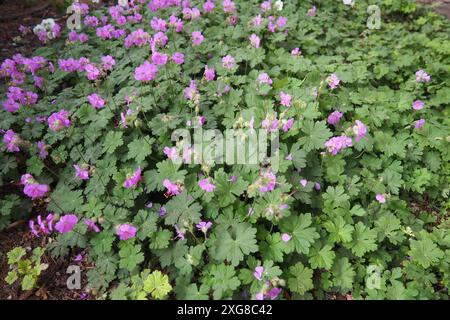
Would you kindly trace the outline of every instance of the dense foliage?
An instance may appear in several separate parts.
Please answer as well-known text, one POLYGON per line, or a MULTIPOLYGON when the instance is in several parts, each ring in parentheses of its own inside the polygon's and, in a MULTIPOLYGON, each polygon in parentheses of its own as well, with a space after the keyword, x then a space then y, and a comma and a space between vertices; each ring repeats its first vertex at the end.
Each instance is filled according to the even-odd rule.
POLYGON ((450 22, 405 0, 359 1, 352 7, 335 0, 285 1, 282 9, 276 2, 242 1, 183 1, 136 1, 134 8, 111 7, 90 12, 82 5, 82 29, 73 33, 48 21, 34 31, 47 44, 36 51, 34 58, 17 56, 1 64, 3 108, 0 112, 0 126, 2 130, 0 228, 20 218, 30 219, 30 229, 36 236, 48 238, 47 249, 56 257, 71 259, 82 251, 84 260, 96 266, 86 273, 91 289, 112 299, 165 298, 188 299, 327 299, 334 293, 356 299, 447 299, 450 282, 449 184, 450 22), (171 160, 182 156, 171 136, 174 129, 201 127, 205 129, 253 128, 280 129, 279 170, 271 170, 271 164, 233 165, 215 163, 183 164, 171 160), (381 12, 381 29, 368 29, 367 6, 377 4, 381 12))

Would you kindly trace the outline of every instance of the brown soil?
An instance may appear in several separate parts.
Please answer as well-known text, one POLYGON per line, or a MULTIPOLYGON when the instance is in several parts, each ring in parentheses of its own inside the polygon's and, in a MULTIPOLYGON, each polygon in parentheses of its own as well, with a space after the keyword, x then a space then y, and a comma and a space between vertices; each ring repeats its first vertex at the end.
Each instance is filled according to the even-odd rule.
POLYGON ((25 220, 12 225, 8 228, 0 233, 0 300, 22 300, 26 299, 31 300, 69 300, 86 299, 83 297, 84 289, 88 283, 85 274, 88 267, 84 262, 74 262, 73 256, 69 259, 54 260, 47 252, 43 255, 42 262, 50 265, 40 276, 38 282, 37 289, 25 292, 21 290, 18 281, 10 286, 4 280, 9 270, 6 254, 15 247, 20 246, 29 251, 38 246, 45 247, 49 238, 36 238, 29 232, 25 220), (69 265, 79 265, 81 268, 81 290, 69 290, 66 285, 67 278, 71 275, 65 273, 69 265))
POLYGON ((423 3, 423 4, 436 6, 436 12, 437 12, 445 16, 450 19, 450 0, 418 0, 419 3, 423 3))

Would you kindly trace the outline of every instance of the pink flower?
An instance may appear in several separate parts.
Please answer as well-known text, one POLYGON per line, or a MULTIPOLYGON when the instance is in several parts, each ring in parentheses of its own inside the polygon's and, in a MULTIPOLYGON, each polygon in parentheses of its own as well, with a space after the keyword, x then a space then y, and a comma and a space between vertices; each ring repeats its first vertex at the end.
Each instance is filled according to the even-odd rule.
POLYGON ((85 66, 85 70, 87 73, 87 78, 90 80, 96 80, 100 75, 100 70, 94 65, 90 63, 85 66))
POLYGON ((334 125, 338 124, 340 120, 343 115, 344 114, 338 111, 334 111, 328 116, 327 121, 329 124, 334 125))
POLYGON ((76 224, 77 224, 78 220, 77 216, 73 214, 69 214, 61 217, 59 221, 55 224, 55 229, 62 234, 65 234, 71 232, 76 224))
POLYGON ((182 53, 177 52, 172 55, 172 61, 177 64, 180 65, 184 63, 184 54, 182 53))
POLYGON ((353 131, 356 135, 356 142, 358 142, 366 135, 367 131, 365 126, 361 121, 357 120, 356 119, 355 124, 353 127, 353 131))
POLYGON ((290 106, 292 97, 288 94, 284 93, 286 92, 281 91, 280 93, 281 105, 288 107, 290 106))
POLYGON ((118 235, 120 240, 127 240, 131 238, 135 237, 137 230, 138 229, 129 224, 122 224, 116 227, 116 234, 118 235))
POLYGON ((315 16, 317 8, 315 7, 317 6, 313 6, 308 10, 307 15, 311 17, 315 16))
POLYGON ((252 34, 249 38, 250 41, 252 46, 256 48, 259 48, 260 46, 260 39, 256 34, 252 34))
POLYGON ((208 13, 212 12, 215 6, 213 2, 209 0, 207 0, 203 5, 203 10, 208 13))
POLYGON ((169 147, 165 146, 163 150, 164 154, 170 159, 173 160, 173 161, 178 159, 178 152, 176 148, 177 147, 169 147))
POLYGON ((287 21, 287 18, 282 16, 280 16, 276 21, 277 26, 278 28, 282 28, 286 25, 287 21))
POLYGON ((337 88, 339 85, 340 81, 339 77, 335 74, 334 73, 330 75, 326 80, 330 88, 333 89, 337 88))
POLYGON ((273 172, 269 171, 267 171, 258 179, 257 184, 258 184, 260 188, 260 192, 263 193, 268 192, 274 190, 276 183, 276 176, 273 172))
POLYGON ((29 226, 31 233, 37 237, 40 237, 40 234, 49 235, 53 230, 53 225, 54 215, 50 213, 49 213, 45 219, 46 220, 42 220, 41 215, 38 215, 37 220, 37 227, 34 221, 32 220, 29 221, 29 226))
POLYGON ((430 77, 425 71, 421 69, 422 70, 417 71, 415 75, 416 77, 416 82, 428 82, 430 81, 430 77))
POLYGON ((170 195, 176 195, 180 194, 180 187, 176 184, 172 183, 169 179, 164 179, 163 182, 163 186, 167 189, 167 193, 170 195))
POLYGON ((94 221, 90 219, 84 219, 84 223, 88 226, 88 230, 93 231, 96 233, 98 233, 100 232, 100 228, 96 225, 94 221))
POLYGON ((415 125, 415 129, 420 129, 425 123, 426 122, 425 119, 420 119, 416 121, 415 125))
POLYGON ((376 194, 376 197, 375 197, 378 202, 382 204, 384 204, 386 201, 385 197, 381 194, 376 194))
POLYGON ((4 101, 2 105, 5 110, 11 113, 13 113, 19 110, 21 105, 12 99, 8 99, 4 101))
POLYGON ((89 102, 93 108, 98 109, 102 108, 105 104, 105 102, 98 94, 94 93, 90 95, 87 98, 89 102))
POLYGON ((216 187, 216 186, 209 181, 209 178, 207 178, 200 180, 198 183, 199 187, 207 192, 213 192, 216 187))
POLYGON ((80 168, 81 167, 75 164, 75 165, 72 166, 76 169, 75 177, 82 180, 88 180, 89 178, 89 171, 84 169, 80 168))
POLYGON ((200 31, 196 31, 192 32, 192 41, 194 46, 198 46, 199 45, 203 42, 204 38, 204 37, 200 31))
POLYGON ((59 111, 59 112, 51 114, 48 119, 49 128, 53 131, 56 132, 69 127, 71 126, 71 122, 69 118, 69 112, 63 109, 59 111))
POLYGON ((262 266, 258 266, 254 268, 256 269, 255 270, 253 274, 254 276, 257 280, 261 280, 263 275, 264 269, 264 267, 262 266))
POLYGON ((258 80, 260 84, 263 84, 272 85, 273 81, 272 80, 267 73, 262 73, 258 76, 258 80))
POLYGON ((282 241, 286 243, 290 241, 292 237, 287 233, 283 233, 281 237, 282 241))
POLYGON ((300 183, 303 187, 307 187, 306 186, 308 182, 306 179, 302 179, 301 181, 300 179, 300 183))
POLYGON ((142 171, 140 167, 138 167, 136 171, 131 175, 127 175, 127 177, 123 184, 124 187, 127 188, 132 188, 132 187, 137 185, 141 179, 141 175, 142 171))
POLYGON ((314 189, 318 191, 321 190, 321 186, 320 183, 316 182, 314 185, 314 189))
POLYGON ((148 82, 154 79, 155 79, 156 76, 158 72, 158 70, 157 66, 147 61, 144 62, 144 63, 135 69, 135 73, 134 75, 136 80, 139 81, 148 82))
POLYGON ((235 59, 230 55, 226 55, 226 56, 222 58, 222 63, 223 67, 229 70, 231 70, 233 68, 235 61, 235 59))
POLYGON ((236 10, 234 2, 230 0, 224 0, 222 3, 223 8, 224 12, 228 13, 232 13, 236 10))
POLYGON ((282 291, 281 288, 279 288, 275 287, 271 289, 267 294, 267 298, 270 298, 272 300, 276 299, 281 292, 282 291))
POLYGON ((292 126, 294 123, 294 118, 290 118, 290 120, 289 118, 285 124, 284 123, 282 130, 283 128, 284 133, 285 132, 289 131, 292 126))
POLYGON ((177 236, 180 240, 184 240, 185 239, 185 235, 184 231, 179 228, 178 225, 175 225, 175 229, 177 234, 177 236))
POLYGON ((39 151, 40 152, 39 155, 42 159, 45 159, 47 157, 48 153, 46 150, 46 146, 44 142, 43 141, 39 141, 37 144, 39 151))
POLYGON ((151 21, 150 24, 151 28, 156 32, 160 31, 165 32, 166 30, 166 21, 155 16, 151 21))
POLYGON ((412 108, 415 110, 419 110, 423 109, 424 105, 424 102, 420 100, 415 100, 412 104, 412 108))
POLYGON ((154 52, 153 53, 151 59, 154 64, 158 66, 166 64, 168 60, 168 56, 165 54, 160 53, 156 51, 154 52))
POLYGON ((47 193, 49 189, 47 185, 43 184, 33 183, 34 184, 29 184, 25 185, 24 189, 24 193, 29 197, 32 199, 41 198, 47 193))
POLYGON ((106 70, 112 70, 116 63, 113 57, 109 55, 105 56, 104 55, 101 59, 102 63, 102 68, 106 70))
POLYGON ((4 135, 3 140, 3 141, 6 147, 6 150, 9 152, 19 152, 20 150, 19 146, 20 142, 20 138, 19 137, 13 130, 9 129, 9 131, 8 129, 4 135))
POLYGON ((197 88, 195 80, 190 80, 190 84, 189 87, 185 88, 185 97, 189 100, 193 100, 197 97, 198 91, 197 93, 197 88))
POLYGON ((352 146, 352 139, 344 135, 337 137, 333 137, 326 142, 325 141, 325 146, 331 155, 335 155, 341 151, 341 150, 352 146))
POLYGON ((211 68, 212 69, 208 68, 208 65, 205 66, 204 76, 207 81, 213 81, 215 77, 215 70, 211 68))
POLYGON ((212 227, 212 222, 208 221, 200 221, 196 226, 199 231, 201 231, 206 234, 208 230, 212 227))
POLYGON ((255 299, 260 301, 264 300, 264 294, 263 292, 259 292, 255 294, 255 299))

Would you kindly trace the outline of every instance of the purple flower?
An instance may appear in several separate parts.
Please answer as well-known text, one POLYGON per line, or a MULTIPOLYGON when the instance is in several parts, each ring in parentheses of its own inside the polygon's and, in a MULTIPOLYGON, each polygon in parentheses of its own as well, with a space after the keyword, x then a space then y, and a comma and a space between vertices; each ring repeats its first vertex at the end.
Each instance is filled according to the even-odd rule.
POLYGON ((29 221, 29 226, 30 230, 36 237, 40 237, 40 233, 47 235, 51 234, 53 230, 53 223, 54 215, 50 213, 49 213, 45 219, 46 220, 42 220, 41 215, 38 215, 37 220, 37 227, 34 221, 32 220, 29 221))
POLYGON ((214 184, 209 181, 209 178, 207 178, 200 180, 198 183, 199 187, 207 192, 213 192, 216 187, 214 184))
POLYGON ((211 68, 208 68, 208 65, 205 66, 204 76, 207 81, 213 81, 215 77, 215 70, 211 68))
POLYGON ((258 80, 260 84, 263 84, 272 85, 272 80, 267 73, 262 73, 258 76, 258 80))
POLYGON ((300 56, 301 54, 301 52, 299 48, 298 47, 294 48, 291 52, 291 55, 295 57, 300 56))
POLYGON ((194 100, 197 96, 198 98, 198 93, 196 84, 195 80, 190 80, 190 84, 189 87, 185 88, 185 97, 189 100, 194 100))
POLYGON ((89 178, 89 171, 81 168, 76 164, 72 166, 76 169, 75 177, 82 180, 88 180, 89 178))
POLYGON ((282 130, 283 128, 284 133, 285 132, 289 131, 292 126, 294 123, 294 118, 290 118, 290 120, 289 118, 285 124, 284 123, 282 130))
POLYGON ((179 225, 175 225, 175 229, 177 234, 177 236, 180 240, 184 240, 185 238, 185 233, 177 226, 179 225))
POLYGON ((417 71, 415 75, 416 77, 416 82, 428 82, 430 81, 430 77, 425 71, 421 69, 422 70, 417 71))
POLYGON ((53 131, 56 132, 62 130, 63 128, 67 128, 71 126, 71 122, 69 118, 69 112, 63 109, 59 111, 59 112, 51 114, 48 119, 49 128, 53 131))
POLYGON ((424 102, 420 100, 415 100, 412 104, 412 108, 415 110, 419 110, 423 109, 424 105, 424 102))
POLYGON ((260 39, 256 34, 252 34, 249 38, 250 41, 252 46, 256 48, 259 48, 260 46, 260 39))
POLYGON ((287 233, 283 233, 281 237, 282 241, 286 243, 290 241, 292 237, 287 233))
POLYGON ((340 120, 343 115, 343 113, 338 111, 334 111, 328 116, 327 121, 329 124, 334 125, 338 124, 340 120))
POLYGON ((255 294, 255 299, 260 301, 264 300, 264 294, 263 292, 259 292, 255 294))
POLYGON ((321 186, 320 183, 316 182, 314 185, 314 189, 318 191, 321 190, 321 186))
POLYGON ((11 113, 13 113, 19 110, 21 105, 12 99, 8 99, 4 101, 2 105, 5 110, 11 113))
POLYGON ((317 8, 315 8, 317 7, 313 5, 309 10, 308 9, 307 15, 311 17, 315 16, 317 8))
POLYGON ((340 81, 339 77, 335 74, 334 73, 330 75, 326 80, 330 88, 333 89, 337 88, 339 85, 340 81))
POLYGON ((262 266, 258 266, 254 268, 256 269, 255 270, 253 274, 254 276, 257 280, 261 280, 263 275, 264 269, 264 267, 262 266))
POLYGON ((282 290, 279 288, 275 287, 273 288, 267 293, 267 297, 271 299, 272 300, 276 299, 281 292, 282 290))
POLYGON ((200 31, 193 31, 191 37, 192 35, 192 41, 194 46, 198 46, 199 45, 203 42, 204 38, 204 37, 200 31))
POLYGON ((21 141, 19 137, 13 130, 9 129, 9 131, 8 129, 4 135, 3 140, 3 141, 6 147, 6 150, 9 152, 19 152, 20 150, 19 146, 20 142, 21 141))
POLYGON ((160 53, 156 51, 153 53, 151 58, 153 63, 158 66, 166 64, 168 60, 168 56, 165 54, 160 53))
POLYGON ((224 12, 228 13, 232 13, 236 10, 234 2, 230 0, 224 0, 222 3, 223 8, 224 12))
POLYGON ((376 198, 375 196, 376 199, 379 203, 384 204, 386 201, 385 197, 383 196, 385 195, 380 194, 376 194, 376 198))
POLYGON ((136 185, 138 184, 141 179, 141 175, 142 171, 140 167, 138 167, 136 171, 131 175, 128 175, 126 179, 123 184, 124 187, 127 188, 131 188, 136 185))
POLYGON ((103 69, 108 70, 112 70, 116 63, 113 57, 109 55, 105 56, 104 56, 101 58, 102 64, 103 69))
POLYGON ((274 190, 276 183, 276 176, 273 172, 269 171, 267 171, 258 179, 257 184, 258 184, 260 188, 260 192, 263 193, 268 192, 274 190))
POLYGON ((170 195, 178 195, 181 191, 180 192, 180 187, 176 184, 172 183, 169 179, 164 179, 163 184, 163 186, 167 189, 167 193, 170 195))
POLYGON ((353 127, 353 131, 356 135, 356 142, 358 142, 366 135, 367 131, 366 127, 365 126, 361 121, 357 120, 356 119, 355 124, 353 127))
POLYGON ((347 147, 351 147, 353 145, 352 143, 352 139, 344 135, 337 137, 333 137, 326 142, 325 141, 325 146, 331 155, 335 155, 341 151, 343 149, 347 147))
POLYGON ((207 0, 203 5, 203 10, 208 13, 212 12, 215 6, 213 2, 211 0, 207 0))
POLYGON ((77 216, 73 214, 69 214, 61 217, 59 221, 55 224, 55 229, 62 234, 68 233, 72 231, 75 225, 77 224, 78 220, 77 216))
POLYGON ((278 119, 274 119, 272 120, 268 118, 265 118, 261 123, 261 125, 262 127, 270 132, 273 132, 277 131, 279 123, 278 119))
POLYGON ((201 231, 206 234, 208 230, 212 227, 212 222, 208 221, 200 221, 196 226, 199 231, 201 231))
POLYGON ((95 224, 95 222, 90 219, 84 219, 84 223, 88 226, 88 230, 95 231, 93 232, 98 233, 100 232, 100 228, 95 224))
POLYGON ((86 65, 84 69, 87 73, 87 78, 90 80, 96 80, 100 75, 100 70, 94 65, 90 63, 86 65))
POLYGON ((287 18, 282 16, 280 16, 276 21, 277 26, 278 28, 282 28, 286 25, 287 21, 287 18))
POLYGON ((222 58, 222 63, 223 67, 229 70, 230 70, 234 67, 235 59, 230 55, 226 55, 226 56, 222 58))
POLYGON ((184 63, 184 54, 182 53, 177 52, 172 55, 172 61, 177 64, 180 65, 184 63))
POLYGON ((118 225, 116 229, 116 235, 118 235, 120 240, 127 240, 136 236, 137 228, 129 224, 120 224, 122 225, 118 225))
POLYGON ((420 129, 425 123, 426 122, 425 119, 420 119, 416 121, 415 125, 415 129, 420 129))
POLYGON ((39 141, 37 144, 39 151, 39 156, 43 159, 45 159, 47 157, 48 153, 46 150, 46 146, 47 147, 43 141, 39 141))
POLYGON ((93 108, 98 109, 102 108, 105 104, 105 102, 98 94, 94 93, 87 97, 88 101, 91 105, 93 108))
POLYGON ((285 160, 292 161, 293 159, 292 154, 288 154, 285 158, 285 160))
POLYGON ((135 69, 134 78, 138 81, 148 82, 154 79, 155 79, 156 76, 158 72, 158 70, 157 66, 147 61, 145 61, 145 62, 135 69))
POLYGON ((177 147, 168 147, 166 146, 163 150, 164 154, 170 159, 174 161, 178 159, 178 152, 176 148, 177 147))
POLYGON ((291 105, 291 101, 292 97, 288 94, 284 93, 286 92, 281 91, 280 94, 281 105, 288 107, 291 105))
POLYGON ((24 193, 33 200, 37 198, 42 198, 48 191, 49 190, 48 185, 35 183, 30 183, 25 185, 24 189, 24 193))

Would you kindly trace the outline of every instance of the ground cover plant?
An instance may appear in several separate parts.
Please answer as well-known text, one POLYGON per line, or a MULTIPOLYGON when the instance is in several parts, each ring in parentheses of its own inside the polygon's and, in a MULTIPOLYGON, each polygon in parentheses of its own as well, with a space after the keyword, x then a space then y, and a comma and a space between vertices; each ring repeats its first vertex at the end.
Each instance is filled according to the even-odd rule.
MULTIPOLYGON (((125 299, 327 299, 338 296, 350 299, 448 299, 450 282, 449 183, 450 24, 446 19, 407 0, 362 1, 225 1, 137 0, 94 9, 85 4, 75 4, 72 11, 81 16, 80 29, 68 30, 67 26, 48 19, 32 30, 43 44, 31 58, 17 55, 2 62, 0 127, 2 136, 0 173, 0 229, 19 219, 28 219, 30 232, 43 239, 44 248, 54 257, 89 263, 87 292, 94 298, 125 299), (183 140, 173 141, 172 135, 176 129, 199 130, 253 129, 278 135, 279 144, 274 154, 255 164, 235 164, 199 159, 200 149, 183 140)), ((13 263, 28 259, 20 248, 9 254, 13 263)), ((35 286, 40 269, 29 278, 25 288, 35 286)), ((214 139, 205 139, 200 147, 202 151, 214 145, 214 139)), ((243 143, 250 139, 244 135, 236 137, 243 143)))

